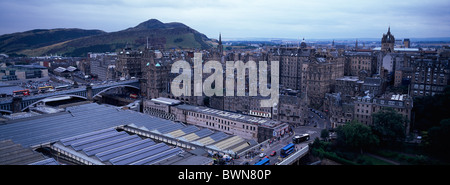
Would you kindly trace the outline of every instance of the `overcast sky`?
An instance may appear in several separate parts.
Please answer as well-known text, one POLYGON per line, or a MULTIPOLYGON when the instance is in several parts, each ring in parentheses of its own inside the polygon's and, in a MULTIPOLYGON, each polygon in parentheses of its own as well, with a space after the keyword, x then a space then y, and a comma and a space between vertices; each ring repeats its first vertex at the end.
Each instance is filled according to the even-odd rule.
POLYGON ((396 38, 441 37, 450 37, 450 0, 318 0, 305 1, 295 0, 167 0, 161 1, 141 0, 19 0, 0 0, 0 34, 19 32, 35 29, 66 28, 98 29, 108 32, 118 31, 135 26, 144 21, 154 18, 164 22, 180 22, 212 38, 217 38, 220 31, 223 39, 256 37, 271 38, 306 38, 327 39, 350 38, 381 38, 382 34, 387 32, 388 25, 396 38))

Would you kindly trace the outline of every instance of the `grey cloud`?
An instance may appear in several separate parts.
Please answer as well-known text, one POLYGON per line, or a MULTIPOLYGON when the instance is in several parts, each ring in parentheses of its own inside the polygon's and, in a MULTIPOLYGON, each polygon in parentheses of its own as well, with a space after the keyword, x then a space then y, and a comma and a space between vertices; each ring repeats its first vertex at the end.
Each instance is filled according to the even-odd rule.
POLYGON ((223 32, 223 38, 232 37, 251 37, 296 38, 305 36, 309 38, 370 37, 379 37, 389 25, 399 34, 408 37, 449 36, 450 30, 448 23, 450 19, 450 3, 446 0, 425 1, 421 0, 397 1, 388 0, 372 1, 342 0, 325 0, 309 1, 281 0, 277 1, 255 0, 240 1, 234 0, 178 0, 158 1, 136 0, 100 0, 96 1, 86 0, 68 0, 64 1, 50 0, 43 0, 37 1, 27 0, 19 1, 5 0, 0 2, 0 34, 39 28, 76 27, 94 29, 100 29, 106 31, 116 31, 128 28, 136 25, 143 21, 153 18, 166 22, 181 22, 205 34, 209 37, 217 38, 219 32, 223 32))

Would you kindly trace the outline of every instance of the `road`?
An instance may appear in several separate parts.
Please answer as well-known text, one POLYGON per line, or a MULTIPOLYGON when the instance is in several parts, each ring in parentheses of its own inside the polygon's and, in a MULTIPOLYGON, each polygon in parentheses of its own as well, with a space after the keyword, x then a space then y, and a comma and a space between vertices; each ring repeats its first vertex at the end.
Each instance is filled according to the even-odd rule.
POLYGON ((295 131, 289 135, 285 135, 284 137, 279 140, 276 140, 269 144, 266 144, 260 147, 258 147, 252 151, 246 156, 241 156, 241 158, 236 160, 234 164, 243 165, 247 163, 251 165, 255 164, 262 159, 258 154, 263 153, 270 158, 270 164, 273 165, 283 160, 280 156, 280 151, 283 147, 292 142, 292 138, 296 135, 301 135, 306 133, 310 135, 310 140, 295 145, 297 149, 305 147, 309 143, 313 142, 315 138, 320 136, 321 128, 308 126, 300 126, 292 129, 295 131), (276 155, 270 156, 271 152, 276 150, 276 155))
POLYGON ((253 165, 262 159, 258 154, 263 153, 269 157, 271 166, 272 165, 283 160, 280 156, 280 149, 292 142, 292 138, 296 135, 309 134, 311 140, 303 142, 299 144, 296 144, 296 148, 300 149, 300 148, 304 147, 315 140, 315 138, 320 137, 320 133, 322 129, 327 129, 331 128, 331 124, 329 120, 323 112, 318 111, 309 109, 309 112, 307 124, 304 126, 298 126, 293 128, 294 133, 288 134, 278 140, 273 141, 272 143, 263 145, 249 152, 245 156, 241 156, 241 158, 236 160, 234 164, 242 165, 247 164, 253 165), (276 155, 270 156, 271 152, 276 150, 276 155), (322 115, 322 118, 319 116, 322 115), (317 113, 313 112, 316 111, 317 113))
POLYGON ((309 109, 309 114, 308 116, 309 120, 306 126, 311 126, 316 127, 322 129, 327 129, 331 128, 331 123, 329 119, 323 112, 313 109, 309 109), (322 118, 319 116, 322 115, 322 118))

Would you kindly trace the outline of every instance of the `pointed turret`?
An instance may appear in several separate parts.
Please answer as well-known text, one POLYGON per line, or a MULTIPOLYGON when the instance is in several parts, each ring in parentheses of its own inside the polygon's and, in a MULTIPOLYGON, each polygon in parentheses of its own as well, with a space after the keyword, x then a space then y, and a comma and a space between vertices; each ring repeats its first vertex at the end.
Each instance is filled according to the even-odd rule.
POLYGON ((218 49, 219 56, 222 56, 223 54, 223 47, 221 39, 221 33, 219 33, 218 49))

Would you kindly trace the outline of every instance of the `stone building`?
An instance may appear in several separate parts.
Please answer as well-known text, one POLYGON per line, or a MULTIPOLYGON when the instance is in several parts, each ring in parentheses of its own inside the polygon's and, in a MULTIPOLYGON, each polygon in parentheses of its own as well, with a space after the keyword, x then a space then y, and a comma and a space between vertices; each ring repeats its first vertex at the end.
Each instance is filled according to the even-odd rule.
POLYGON ((386 84, 384 80, 383 82, 383 79, 379 77, 366 77, 361 87, 361 93, 364 94, 370 94, 374 96, 380 95, 383 94, 386 88, 386 84))
POLYGON ((300 48, 291 47, 289 48, 278 48, 270 50, 268 58, 269 61, 279 61, 280 69, 280 73, 279 71, 280 77, 280 87, 284 89, 300 90, 302 85, 302 63, 308 60, 315 50, 300 48))
POLYGON ((296 126, 305 125, 307 122, 308 113, 308 109, 306 100, 304 96, 281 95, 279 97, 279 103, 275 110, 273 111, 273 115, 272 119, 280 121, 284 123, 288 123, 289 125, 296 126))
POLYGON ((97 76, 98 79, 103 81, 108 80, 115 80, 116 78, 115 69, 117 57, 117 53, 90 53, 89 55, 90 69, 90 74, 97 76))
POLYGON ((412 122, 412 113, 411 111, 413 106, 413 102, 412 97, 405 94, 386 94, 379 97, 373 98, 369 96, 357 97, 354 102, 355 108, 354 106, 355 112, 354 110, 355 115, 354 119, 364 124, 371 125, 373 124, 373 114, 383 109, 388 107, 393 109, 404 117, 406 121, 404 124, 405 128, 405 133, 409 134, 411 122, 412 122))
POLYGON ((0 67, 0 80, 4 81, 17 80, 24 80, 28 79, 39 78, 48 77, 48 69, 49 68, 38 65, 17 65, 9 66, 3 65, 5 66, 0 67))
POLYGON ((265 118, 251 116, 230 112, 204 107, 181 104, 177 105, 171 106, 171 111, 175 116, 177 121, 210 129, 219 131, 230 134, 239 136, 246 139, 253 139, 259 142, 274 138, 279 137, 289 132, 289 125, 281 122, 265 118))
POLYGON ((337 78, 336 81, 335 88, 334 92, 339 93, 340 93, 343 98, 347 98, 352 97, 358 95, 361 91, 362 84, 365 82, 361 80, 359 80, 357 76, 343 76, 345 77, 337 78))
POLYGON ((171 111, 171 106, 178 105, 182 102, 177 100, 166 98, 160 97, 158 98, 143 101, 143 113, 169 120, 175 121, 176 119, 175 114, 171 111))
MULTIPOLYGON (((372 52, 358 52, 348 51, 350 52, 345 52, 345 58, 346 56, 344 71, 345 69, 345 75, 350 76, 357 76, 359 75, 361 71, 365 71, 367 74, 367 76, 372 76, 376 71, 376 59, 372 52)), ((359 80, 363 80, 365 79, 361 79, 359 80)))
POLYGON ((326 93, 324 101, 324 112, 329 119, 332 125, 332 129, 337 127, 353 120, 354 118, 354 110, 355 104, 353 103, 354 99, 348 100, 346 101, 342 99, 341 94, 342 93, 326 93))
POLYGON ((122 77, 126 79, 130 79, 131 77, 140 78, 142 77, 142 71, 141 69, 143 61, 142 59, 143 57, 143 51, 139 50, 133 50, 130 48, 126 48, 124 49, 117 54, 118 58, 116 62, 116 72, 117 78, 121 78, 122 77))
POLYGON ((326 57, 328 58, 320 57, 313 57, 307 62, 303 63, 302 68, 303 73, 302 76, 302 92, 307 92, 308 96, 309 106, 318 109, 322 104, 325 93, 329 93, 334 91, 334 87, 336 82, 336 79, 344 76, 344 57, 326 57))
POLYGON ((449 83, 450 73, 449 58, 445 57, 433 56, 424 57, 416 58, 412 60, 412 64, 413 72, 411 80, 410 93, 413 96, 425 96, 429 95, 442 94, 445 88, 449 83))
POLYGON ((170 74, 171 63, 170 59, 161 58, 157 58, 153 50, 146 50, 143 54, 142 70, 143 70, 142 82, 145 84, 144 89, 145 89, 146 97, 149 99, 161 97, 168 97, 170 90, 170 80, 171 72, 170 74))

